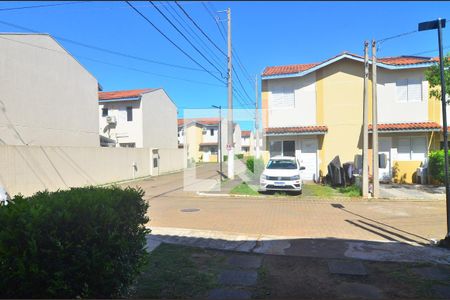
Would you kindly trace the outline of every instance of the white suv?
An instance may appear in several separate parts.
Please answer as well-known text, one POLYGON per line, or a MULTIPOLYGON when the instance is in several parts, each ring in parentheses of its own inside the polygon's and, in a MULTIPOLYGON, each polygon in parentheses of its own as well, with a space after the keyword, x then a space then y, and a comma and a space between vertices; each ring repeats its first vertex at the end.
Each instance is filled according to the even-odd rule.
POLYGON ((301 176, 301 170, 305 170, 305 167, 300 165, 298 161, 295 157, 285 157, 277 156, 270 159, 267 165, 260 178, 260 191, 294 191, 300 193, 302 192, 302 186, 303 184, 301 176))

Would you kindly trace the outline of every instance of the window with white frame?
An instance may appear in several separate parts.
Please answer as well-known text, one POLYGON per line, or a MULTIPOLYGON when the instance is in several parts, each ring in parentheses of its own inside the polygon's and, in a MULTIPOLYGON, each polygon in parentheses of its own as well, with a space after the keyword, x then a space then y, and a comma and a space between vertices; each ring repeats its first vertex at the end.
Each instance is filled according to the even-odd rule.
POLYGON ((270 149, 270 157, 279 156, 295 156, 295 141, 271 141, 269 151, 270 149))
POLYGON ((418 160, 422 160, 426 157, 427 151, 427 141, 426 137, 402 137, 398 139, 397 156, 397 160, 401 161, 418 160))
POLYGON ((271 107, 276 108, 291 108, 295 107, 295 90, 293 87, 287 86, 276 86, 272 88, 271 95, 271 107))
POLYGON ((396 80, 396 92, 397 102, 407 103, 408 102, 421 102, 423 97, 422 96, 422 83, 421 79, 417 78, 410 78, 406 79, 396 80))

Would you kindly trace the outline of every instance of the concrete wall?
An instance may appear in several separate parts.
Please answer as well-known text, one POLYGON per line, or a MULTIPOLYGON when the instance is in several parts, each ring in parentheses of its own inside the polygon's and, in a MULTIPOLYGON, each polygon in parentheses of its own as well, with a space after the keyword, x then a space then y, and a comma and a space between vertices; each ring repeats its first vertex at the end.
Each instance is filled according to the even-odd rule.
POLYGON ((98 84, 95 78, 51 37, 45 34, 0 34, 1 41, 0 46, 0 144, 15 145, 80 146, 99 146, 98 125, 98 84))
MULTIPOLYGON (((4 187, 11 196, 20 193, 27 196, 39 191, 47 189, 51 191, 73 187, 89 185, 98 185, 152 175, 152 150, 147 148, 110 148, 94 147, 24 146, 0 146, 0 185, 4 187), (132 167, 135 163, 136 168, 132 167)), ((181 170, 184 166, 182 150, 176 149, 159 149, 160 159, 160 167, 159 174, 181 170)))
MULTIPOLYGON (((182 169, 186 168, 187 162, 184 157, 183 149, 158 149, 160 159, 159 172, 161 174, 173 172, 182 170, 182 169)), ((152 175, 157 175, 156 173, 152 175)))
POLYGON ((175 105, 162 88, 157 90, 143 94, 141 99, 143 108, 143 147, 158 148, 170 148, 177 149, 178 145, 177 136, 178 125, 177 124, 177 108, 175 105))

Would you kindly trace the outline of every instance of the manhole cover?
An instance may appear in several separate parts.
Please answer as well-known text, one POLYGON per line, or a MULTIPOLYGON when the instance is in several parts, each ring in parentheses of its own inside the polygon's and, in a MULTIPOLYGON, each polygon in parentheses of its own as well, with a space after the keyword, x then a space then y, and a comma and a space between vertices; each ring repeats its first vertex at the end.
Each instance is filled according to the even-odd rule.
POLYGON ((201 210, 197 208, 184 208, 186 209, 181 209, 181 212, 196 212, 201 210))

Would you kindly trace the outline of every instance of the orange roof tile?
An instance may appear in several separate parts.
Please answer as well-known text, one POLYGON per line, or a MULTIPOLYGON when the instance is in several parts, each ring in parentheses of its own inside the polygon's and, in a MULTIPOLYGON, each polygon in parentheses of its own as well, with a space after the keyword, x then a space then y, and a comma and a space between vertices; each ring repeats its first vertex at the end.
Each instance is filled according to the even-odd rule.
POLYGON ((242 130, 241 132, 241 136, 244 137, 249 137, 251 135, 251 131, 249 130, 242 130))
POLYGON ((413 56, 401 56, 397 57, 391 57, 379 58, 378 61, 384 63, 384 64, 395 65, 403 65, 418 64, 432 62, 437 62, 438 58, 423 57, 413 56))
POLYGON ((301 72, 309 69, 318 65, 320 63, 311 63, 309 64, 297 64, 293 65, 277 66, 272 66, 266 67, 263 73, 263 76, 277 75, 284 74, 292 74, 301 72))
POLYGON ((206 125, 215 125, 219 123, 219 118, 188 118, 184 119, 178 119, 178 126, 181 126, 187 123, 195 121, 195 122, 200 123, 206 125))
POLYGON ((145 89, 125 90, 116 91, 104 92, 98 92, 99 98, 99 100, 122 99, 123 98, 132 98, 141 96, 143 93, 150 92, 155 90, 157 89, 147 88, 145 89))
MULTIPOLYGON (((416 122, 412 123, 390 123, 378 124, 378 131, 384 132, 395 131, 401 131, 422 130, 440 130, 441 126, 438 124, 434 122, 416 122)), ((372 126, 373 125, 369 124, 369 131, 372 131, 372 126)))
POLYGON ((268 133, 278 134, 287 133, 310 133, 315 132, 326 133, 328 130, 327 126, 302 126, 298 127, 279 127, 267 128, 265 132, 268 133))
MULTIPOLYGON (((351 56, 358 58, 363 59, 363 57, 359 55, 345 51, 335 56, 318 63, 296 64, 292 65, 272 66, 267 66, 263 72, 262 76, 293 74, 305 71, 333 59, 345 54, 351 56)), ((438 62, 438 58, 434 58, 417 56, 399 56, 395 57, 390 57, 378 58, 378 62, 385 64, 394 66, 399 65, 404 65, 419 64, 433 62, 438 62)))

